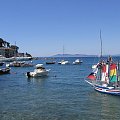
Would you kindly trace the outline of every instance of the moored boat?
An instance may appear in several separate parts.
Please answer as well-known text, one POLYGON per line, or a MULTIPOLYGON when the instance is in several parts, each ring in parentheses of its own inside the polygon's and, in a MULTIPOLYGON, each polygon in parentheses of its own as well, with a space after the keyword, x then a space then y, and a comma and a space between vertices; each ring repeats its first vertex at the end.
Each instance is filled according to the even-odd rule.
POLYGON ((14 61, 14 58, 7 58, 1 55, 0 56, 0 62, 9 62, 14 61))
POLYGON ((13 60, 18 61, 25 61, 32 60, 32 57, 13 57, 12 56, 13 60))
POLYGON ((33 66, 32 62, 19 61, 15 61, 14 62, 10 62, 10 63, 6 65, 9 67, 32 67, 33 66))
POLYGON ((4 68, 0 68, 0 75, 7 74, 11 73, 10 72, 10 68, 8 67, 4 68))
POLYGON ((26 75, 28 77, 41 77, 48 76, 48 74, 50 70, 51 69, 47 69, 49 70, 45 69, 45 67, 43 67, 43 64, 37 64, 35 67, 34 71, 32 72, 27 72, 26 75))
POLYGON ((84 61, 77 59, 73 62, 73 65, 77 65, 82 63, 84 61))
POLYGON ((4 63, 5 62, 0 62, 0 66, 2 66, 4 63))
POLYGON ((58 64, 65 65, 66 64, 70 64, 69 61, 61 60, 62 61, 58 62, 58 64))
POLYGON ((51 62, 46 62, 46 64, 55 64, 57 62, 53 61, 49 61, 51 62))

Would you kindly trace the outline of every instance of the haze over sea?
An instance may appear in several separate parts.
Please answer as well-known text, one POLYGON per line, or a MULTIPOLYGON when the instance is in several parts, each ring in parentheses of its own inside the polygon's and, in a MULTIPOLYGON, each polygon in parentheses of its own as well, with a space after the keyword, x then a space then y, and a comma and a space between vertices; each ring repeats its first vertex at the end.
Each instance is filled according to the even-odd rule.
MULTIPOLYGON (((93 90, 91 86, 84 81, 85 77, 90 73, 92 64, 97 63, 98 58, 90 57, 82 57, 83 63, 80 65, 58 65, 60 64, 46 65, 45 62, 47 60, 34 60, 33 63, 35 64, 39 63, 43 63, 46 68, 51 70, 48 77, 42 78, 30 78, 28 79, 25 75, 26 72, 34 70, 34 67, 21 67, 11 68, 11 74, 5 75, 0 75, 0 120, 120 120, 120 98, 116 96, 107 95, 99 93, 93 90)), ((65 59, 68 60, 72 63, 76 58, 73 57, 65 59)), ((116 61, 120 60, 119 56, 113 59, 116 61)), ((55 61, 59 62, 62 58, 56 58, 55 61)))

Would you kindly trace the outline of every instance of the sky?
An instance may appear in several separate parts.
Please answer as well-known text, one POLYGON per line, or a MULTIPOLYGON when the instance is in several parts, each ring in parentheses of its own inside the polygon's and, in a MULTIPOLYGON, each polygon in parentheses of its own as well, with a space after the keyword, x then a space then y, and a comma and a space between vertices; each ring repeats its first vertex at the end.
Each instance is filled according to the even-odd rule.
POLYGON ((51 56, 57 54, 63 54, 63 45, 64 47, 64 54, 79 54, 96 55, 100 55, 100 29, 101 33, 103 45, 103 54, 110 54, 108 55, 120 54, 120 0, 0 0, 0 37, 9 42, 13 45, 16 44, 19 48, 19 52, 27 52, 34 56, 51 56))

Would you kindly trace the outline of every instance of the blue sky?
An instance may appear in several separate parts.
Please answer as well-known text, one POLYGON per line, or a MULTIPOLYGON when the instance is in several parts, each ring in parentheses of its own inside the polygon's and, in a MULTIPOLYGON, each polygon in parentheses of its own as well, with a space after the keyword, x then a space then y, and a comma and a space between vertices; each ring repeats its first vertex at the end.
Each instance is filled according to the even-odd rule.
POLYGON ((100 55, 100 44, 99 33, 101 28, 102 33, 103 47, 103 54, 120 54, 120 0, 0 0, 0 37, 12 44, 16 44, 20 47, 19 52, 28 52, 34 56, 51 56, 60 53, 62 54, 63 50, 63 45, 65 49, 65 53, 76 54, 91 54, 100 55))

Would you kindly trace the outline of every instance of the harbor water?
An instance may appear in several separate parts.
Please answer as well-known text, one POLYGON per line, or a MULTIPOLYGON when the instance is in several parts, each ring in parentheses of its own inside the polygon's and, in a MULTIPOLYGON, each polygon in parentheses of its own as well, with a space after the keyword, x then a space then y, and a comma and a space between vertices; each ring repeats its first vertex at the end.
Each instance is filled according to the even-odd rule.
MULTIPOLYGON (((0 120, 120 120, 120 97, 116 96, 108 95, 99 93, 94 90, 89 84, 85 82, 85 78, 91 71, 91 65, 97 63, 98 58, 90 57, 83 57, 79 58, 84 62, 80 65, 76 65, 68 64, 70 65, 49 64, 50 65, 45 64, 45 60, 40 59, 38 60, 33 60, 34 64, 40 63, 44 64, 45 68, 50 70, 49 77, 40 78, 42 77, 36 78, 27 78, 25 75, 26 72, 34 70, 34 67, 11 67, 11 74, 1 75, 0 78, 0 120)), ((71 63, 78 58, 67 58, 65 59, 71 62, 71 63)), ((55 61, 59 62, 62 58, 56 58, 55 61)), ((114 58, 116 61, 120 58, 114 58)))

